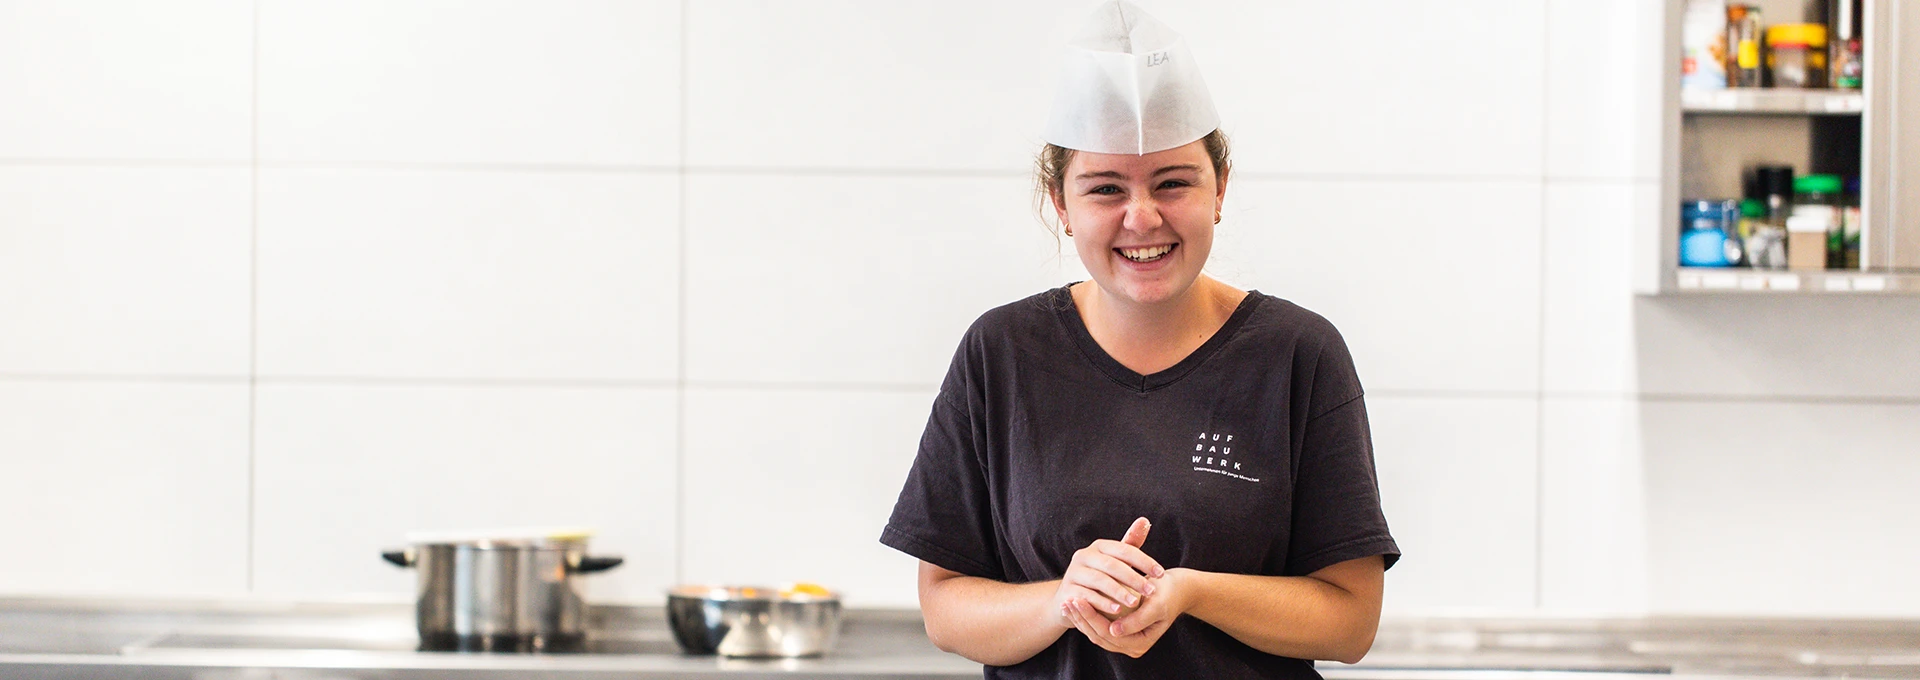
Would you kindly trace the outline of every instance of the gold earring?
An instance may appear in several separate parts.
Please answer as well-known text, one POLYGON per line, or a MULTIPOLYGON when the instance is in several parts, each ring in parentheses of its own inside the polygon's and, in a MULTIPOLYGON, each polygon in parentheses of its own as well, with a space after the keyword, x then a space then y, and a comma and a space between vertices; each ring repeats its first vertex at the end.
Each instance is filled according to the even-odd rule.
POLYGON ((1220 211, 1216 211, 1216 214, 1214 224, 1219 224, 1222 218, 1222 214, 1220 211))
POLYGON ((1070 238, 1073 237, 1073 233, 1071 229, 1070 225, 1064 223, 1062 224, 1065 235, 1070 238))

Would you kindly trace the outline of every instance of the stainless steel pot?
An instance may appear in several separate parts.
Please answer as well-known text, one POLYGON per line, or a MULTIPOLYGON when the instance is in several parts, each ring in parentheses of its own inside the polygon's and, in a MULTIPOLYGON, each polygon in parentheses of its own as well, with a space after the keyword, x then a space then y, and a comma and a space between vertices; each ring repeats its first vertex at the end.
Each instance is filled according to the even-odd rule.
POLYGON ((831 650, 838 638, 842 605, 838 594, 822 590, 818 593, 792 592, 768 588, 689 585, 673 588, 668 595, 668 619, 675 638, 687 653, 714 654, 731 657, 792 657, 820 655, 831 650))
POLYGON ((586 607, 571 577, 613 569, 624 561, 620 557, 587 557, 585 536, 464 537, 416 542, 406 550, 383 552, 382 557, 395 565, 417 569, 416 619, 423 651, 579 651, 585 645, 586 607))

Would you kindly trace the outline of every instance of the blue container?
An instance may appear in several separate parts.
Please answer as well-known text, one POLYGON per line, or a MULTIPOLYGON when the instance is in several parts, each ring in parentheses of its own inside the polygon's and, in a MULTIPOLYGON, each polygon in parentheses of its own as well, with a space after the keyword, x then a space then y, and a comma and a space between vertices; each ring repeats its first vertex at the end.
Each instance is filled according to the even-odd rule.
POLYGON ((1716 200, 1686 201, 1682 207, 1682 232, 1680 242, 1680 265, 1692 267, 1724 267, 1732 265, 1728 259, 1728 242, 1730 231, 1736 227, 1738 218, 1738 201, 1716 200))

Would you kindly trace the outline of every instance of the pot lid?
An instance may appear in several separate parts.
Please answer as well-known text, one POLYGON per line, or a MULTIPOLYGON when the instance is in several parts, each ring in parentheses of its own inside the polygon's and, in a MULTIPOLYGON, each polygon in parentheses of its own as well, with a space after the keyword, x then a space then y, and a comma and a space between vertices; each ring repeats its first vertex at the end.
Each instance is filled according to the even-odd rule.
POLYGON ((411 545, 533 546, 584 545, 594 532, 591 528, 572 526, 536 526, 475 530, 443 531, 421 531, 411 532, 406 535, 406 542, 411 545))

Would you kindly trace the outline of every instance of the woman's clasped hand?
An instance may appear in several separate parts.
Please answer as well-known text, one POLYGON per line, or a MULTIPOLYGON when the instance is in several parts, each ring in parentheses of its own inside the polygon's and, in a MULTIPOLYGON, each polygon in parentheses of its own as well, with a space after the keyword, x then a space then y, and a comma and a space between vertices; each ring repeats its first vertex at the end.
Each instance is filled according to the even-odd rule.
POLYGON ((1101 539, 1075 552, 1054 597, 1063 626, 1074 629, 1105 650, 1138 658, 1150 649, 1185 609, 1174 576, 1141 550, 1152 524, 1144 517, 1135 520, 1120 541, 1101 539))

